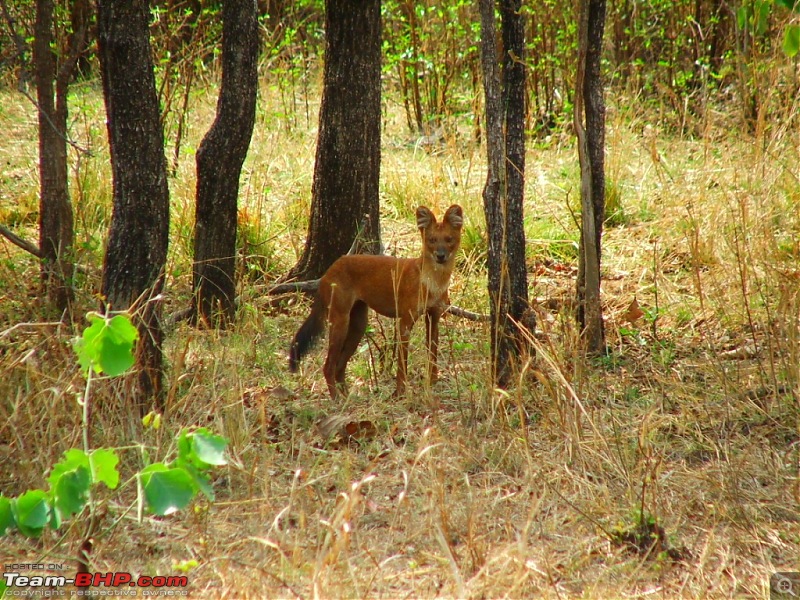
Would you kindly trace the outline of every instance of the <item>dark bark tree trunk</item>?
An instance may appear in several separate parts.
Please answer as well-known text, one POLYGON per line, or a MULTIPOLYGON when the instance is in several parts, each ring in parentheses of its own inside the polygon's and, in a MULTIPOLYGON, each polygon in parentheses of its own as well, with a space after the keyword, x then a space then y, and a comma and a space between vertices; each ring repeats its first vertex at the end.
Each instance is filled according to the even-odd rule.
MULTIPOLYGON (((66 56, 57 56, 55 52, 54 0, 37 0, 35 29, 34 56, 38 112, 40 193, 39 210, 39 249, 42 257, 41 278, 43 287, 52 306, 62 313, 68 310, 73 297, 72 282, 73 261, 72 250, 74 237, 73 212, 68 190, 67 155, 67 98, 68 88, 78 59, 85 47, 86 33, 85 22, 69 36, 66 56)), ((74 2, 72 10, 80 11, 84 2, 74 2)))
POLYGON ((194 235, 193 296, 193 315, 196 320, 223 326, 233 321, 235 314, 235 261, 239 180, 242 166, 248 151, 254 125, 258 79, 257 74, 258 38, 257 8, 255 0, 225 0, 223 4, 222 81, 215 120, 202 142, 196 157, 197 170, 196 217, 194 235))
POLYGON ((605 112, 600 64, 606 7, 606 0, 582 0, 579 30, 579 52, 574 111, 574 124, 578 141, 579 158, 581 169, 581 200, 582 212, 578 278, 577 283, 578 319, 589 354, 603 353, 605 347, 604 330, 600 294, 600 274, 601 240, 604 220, 605 202, 604 150, 605 112))
POLYGON ((380 246, 378 186, 380 163, 381 76, 381 20, 379 0, 327 0, 326 5, 326 41, 323 89, 319 120, 319 130, 312 193, 312 204, 308 235, 303 256, 288 276, 303 279, 320 277, 335 260, 350 249, 357 237, 361 251, 376 252, 380 246))
POLYGON ((168 243, 169 201, 163 136, 149 41, 149 6, 147 0, 99 0, 98 5, 98 46, 108 127, 113 180, 113 213, 104 264, 102 290, 107 306, 114 310, 136 309, 135 319, 140 335, 136 361, 140 369, 136 402, 143 408, 149 401, 161 406, 163 387, 162 327, 160 294, 162 290, 168 243))
POLYGON ((520 327, 533 331, 535 324, 533 313, 529 310, 523 220, 525 149, 524 128, 525 106, 524 20, 520 12, 520 0, 501 0, 503 50, 502 63, 498 65, 495 25, 494 0, 480 0, 482 49, 481 53, 486 101, 486 120, 488 171, 483 198, 489 238, 488 263, 488 289, 490 298, 492 369, 494 381, 501 387, 509 386, 515 360, 523 349, 524 339, 520 327))

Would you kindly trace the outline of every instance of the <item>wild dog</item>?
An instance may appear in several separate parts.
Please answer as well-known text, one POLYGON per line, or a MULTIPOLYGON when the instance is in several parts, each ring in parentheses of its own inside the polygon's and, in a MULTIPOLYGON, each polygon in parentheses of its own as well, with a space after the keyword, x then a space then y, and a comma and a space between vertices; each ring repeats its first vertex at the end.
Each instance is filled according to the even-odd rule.
POLYGON ((399 258, 383 255, 345 255, 334 262, 321 279, 310 314, 295 335, 290 348, 289 371, 296 372, 300 361, 322 334, 327 321, 329 325, 328 353, 322 370, 331 396, 335 401, 339 394, 346 392, 345 371, 348 362, 358 347, 367 327, 369 307, 384 316, 396 319, 396 329, 398 337, 398 362, 396 378, 396 397, 405 394, 409 334, 416 321, 424 314, 426 327, 426 343, 429 359, 428 375, 432 384, 437 380, 438 330, 440 317, 449 304, 448 288, 455 261, 455 255, 460 246, 463 212, 459 204, 448 207, 440 223, 428 208, 422 206, 416 209, 417 226, 421 234, 422 252, 419 258, 399 258))

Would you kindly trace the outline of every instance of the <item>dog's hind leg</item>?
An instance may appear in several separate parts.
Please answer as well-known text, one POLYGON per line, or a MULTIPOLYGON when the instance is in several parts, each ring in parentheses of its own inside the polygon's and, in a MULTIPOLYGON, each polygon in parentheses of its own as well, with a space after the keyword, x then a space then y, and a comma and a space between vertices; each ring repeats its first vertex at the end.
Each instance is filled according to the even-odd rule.
POLYGON ((337 365, 336 376, 336 382, 340 389, 345 389, 345 373, 347 364, 350 359, 357 349, 362 339, 367 327, 368 319, 368 307, 366 303, 359 301, 354 304, 350 312, 349 319, 349 327, 346 338, 342 346, 337 365))

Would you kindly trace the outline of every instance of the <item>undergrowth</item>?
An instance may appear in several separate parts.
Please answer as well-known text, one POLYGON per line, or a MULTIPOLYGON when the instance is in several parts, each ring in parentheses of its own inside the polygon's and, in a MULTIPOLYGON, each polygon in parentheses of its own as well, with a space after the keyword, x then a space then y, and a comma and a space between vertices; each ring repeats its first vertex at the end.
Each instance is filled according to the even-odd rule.
MULTIPOLYGON (((577 156, 571 135, 556 132, 527 153, 525 212, 531 294, 538 316, 535 359, 521 365, 517 385, 496 391, 488 379, 488 329, 448 315, 441 330, 441 381, 430 390, 423 382, 422 328, 415 329, 410 351, 410 391, 404 400, 392 400, 392 324, 373 317, 365 342, 350 365, 351 395, 341 405, 331 404, 321 377, 322 351, 311 357, 296 377, 286 369, 288 342, 310 306, 302 296, 275 303, 265 290, 299 258, 307 226, 315 136, 305 119, 283 122, 280 101, 265 87, 240 192, 240 305, 237 325, 224 333, 174 325, 167 336, 168 398, 160 433, 146 429, 112 384, 97 383, 92 439, 97 447, 118 447, 123 479, 142 469, 140 447, 158 447, 186 427, 206 427, 229 439, 229 464, 217 470, 214 503, 200 497, 194 509, 162 519, 125 514, 135 492, 108 504, 100 527, 90 557, 91 570, 165 574, 188 571, 189 591, 220 597, 682 597, 766 597, 771 572, 795 570, 800 562, 800 419, 800 263, 800 185, 793 152, 797 131, 776 125, 756 140, 732 130, 724 110, 709 113, 702 137, 679 136, 672 125, 621 98, 609 98, 607 165, 615 208, 603 237, 603 296, 609 354, 601 359, 583 359, 573 318, 576 257, 577 156)), ((38 266, 30 256, 0 240, 0 491, 10 497, 43 486, 48 469, 81 440, 80 375, 68 345, 78 326, 48 320, 37 289, 38 266)), ((423 203, 439 214, 454 201, 465 207, 466 242, 450 294, 454 305, 487 313, 483 209, 484 150, 470 142, 468 123, 431 148, 406 138, 401 105, 389 99, 386 104, 381 186, 383 239, 388 251, 410 257, 419 251, 412 210, 423 203)), ((71 153, 71 188, 77 216, 77 316, 95 308, 112 191, 97 88, 75 90, 72 135, 87 153, 71 153)), ((35 240, 37 183, 35 109, 15 92, 1 91, 0 124, 9 135, 1 147, 0 221, 35 240)), ((184 308, 190 292, 195 149, 213 117, 214 94, 193 96, 189 129, 171 188, 172 215, 166 311, 184 308)), ((78 514, 65 532, 45 533, 36 545, 12 534, 0 546, 1 563, 47 562, 73 567, 85 528, 78 514)))

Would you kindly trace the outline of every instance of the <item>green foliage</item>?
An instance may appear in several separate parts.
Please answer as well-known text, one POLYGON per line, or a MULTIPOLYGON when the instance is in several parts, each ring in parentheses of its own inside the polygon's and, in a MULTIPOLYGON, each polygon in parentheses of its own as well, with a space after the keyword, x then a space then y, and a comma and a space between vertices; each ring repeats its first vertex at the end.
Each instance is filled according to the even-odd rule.
POLYGON ((226 464, 225 450, 228 442, 223 436, 215 435, 204 427, 194 430, 182 430, 177 439, 178 457, 170 463, 155 463, 143 469, 139 475, 142 487, 149 509, 155 514, 162 516, 168 515, 184 508, 194 499, 198 491, 202 491, 208 500, 213 501, 214 495, 210 480, 210 471, 216 466, 222 466, 226 464))
POLYGON ((157 515, 165 516, 184 508, 194 497, 201 490, 208 500, 213 501, 214 497, 209 474, 213 467, 228 464, 224 453, 228 441, 221 436, 213 434, 207 428, 200 428, 192 431, 183 430, 178 437, 178 457, 169 464, 155 463, 145 468, 139 475, 143 490, 150 510, 157 515))
POLYGON ((134 361, 133 349, 138 336, 138 332, 127 315, 119 314, 110 318, 94 313, 90 313, 86 316, 92 324, 85 329, 81 337, 74 339, 73 346, 84 374, 88 374, 90 370, 98 374, 104 373, 113 377, 123 373, 133 365, 134 361))
POLYGON ((488 243, 483 231, 480 227, 468 223, 464 228, 462 233, 461 248, 462 253, 466 258, 469 263, 478 262, 485 264, 487 259, 488 247, 488 243))
POLYGON ((14 522, 11 499, 4 496, 0 495, 0 536, 4 535, 8 529, 14 526, 14 522))
POLYGON ((625 211, 622 201, 622 191, 620 185, 615 181, 610 178, 606 178, 605 185, 605 225, 609 227, 617 227, 627 224, 630 220, 625 211))
POLYGON ((320 0, 300 0, 284 4, 280 3, 270 4, 275 12, 268 14, 266 20, 266 27, 268 34, 266 57, 266 69, 272 76, 280 94, 282 109, 277 116, 288 130, 296 125, 298 109, 304 108, 306 123, 311 119, 309 104, 309 82, 314 69, 324 52, 324 2, 320 0), (302 106, 298 102, 298 97, 303 99, 302 106), (302 94, 298 94, 298 86, 302 94))
POLYGON ((50 485, 48 490, 34 489, 27 492, 15 499, 0 498, 0 535, 11 529, 15 528, 28 537, 39 537, 48 523, 54 529, 58 529, 65 520, 81 512, 90 500, 90 491, 97 483, 102 483, 111 489, 115 489, 119 483, 119 474, 117 470, 118 457, 113 450, 98 449, 88 455, 83 450, 72 449, 65 452, 62 460, 54 466, 47 480, 50 485))
POLYGON ((784 31, 783 45, 782 46, 784 52, 788 57, 793 58, 800 52, 800 26, 796 25, 788 25, 784 31))
POLYGON ((750 34, 760 36, 765 34, 768 30, 772 4, 772 0, 755 0, 748 2, 744 2, 738 9, 736 13, 737 23, 740 30, 749 32, 750 34))
POLYGON ((52 499, 54 511, 52 515, 54 526, 58 527, 62 521, 81 511, 88 500, 88 494, 91 481, 89 470, 83 466, 75 466, 75 467, 59 474, 55 481, 51 481, 52 499))
POLYGON ((162 516, 171 514, 186 506, 192 499, 198 491, 198 487, 192 477, 185 469, 177 467, 169 467, 161 463, 156 463, 145 468, 140 474, 143 489, 149 508, 156 514, 162 516))
MULTIPOLYGON (((53 467, 47 479, 49 486, 48 490, 36 489, 30 490, 15 498, 0 496, 0 536, 15 529, 27 537, 38 538, 48 525, 54 530, 60 528, 64 521, 81 512, 92 502, 92 490, 102 483, 109 489, 116 489, 120 482, 117 451, 100 447, 89 454, 79 449, 71 449, 65 452, 62 460, 53 467)), ((228 441, 204 428, 193 430, 182 430, 177 438, 178 457, 169 464, 157 463, 147 466, 138 474, 148 510, 160 516, 168 515, 186 507, 201 490, 210 501, 214 499, 209 473, 214 467, 227 464, 225 451, 228 441)))
POLYGON ((572 3, 562 3, 555 0, 546 0, 542 2, 524 4, 522 11, 527 21, 526 34, 526 54, 525 61, 528 67, 528 78, 531 91, 531 115, 534 120, 530 128, 534 133, 543 135, 570 118, 578 43, 577 36, 578 15, 572 3))
POLYGON ((209 474, 214 467, 227 464, 225 453, 227 440, 221 436, 214 434, 204 427, 194 430, 183 430, 177 439, 178 457, 169 464, 155 463, 145 468, 139 475, 143 491, 151 512, 161 516, 169 515, 183 508, 201 491, 209 501, 215 500, 209 474))
MULTIPOLYGON (((29 490, 16 498, 0 497, 0 536, 15 529, 27 537, 40 537, 48 523, 55 531, 66 520, 83 511, 88 506, 93 509, 92 491, 101 483, 113 491, 120 485, 119 458, 115 449, 102 448, 92 451, 73 448, 65 452, 62 460, 54 465, 47 479, 50 488, 29 490)), ((177 438, 178 457, 169 464, 157 463, 148 466, 138 474, 147 507, 155 514, 164 516, 185 508, 201 490, 210 501, 214 499, 209 473, 214 467, 227 464, 225 451, 228 441, 204 428, 193 430, 182 430, 177 438)), ((87 377, 86 392, 83 402, 85 412, 88 405, 88 392, 92 373, 103 374, 114 377, 124 373, 134 362, 133 350, 138 334, 128 315, 120 314, 110 318, 90 312, 87 316, 91 324, 73 344, 79 363, 87 377)), ((158 429, 161 417, 150 414, 143 419, 144 425, 158 429)))
POLYGON ((19 531, 27 537, 39 537, 50 520, 52 506, 50 501, 50 497, 44 490, 34 489, 24 493, 11 502, 11 515, 14 523, 19 531))
POLYGON ((526 219, 525 227, 529 248, 534 249, 539 253, 554 260, 568 262, 577 260, 578 252, 578 235, 576 231, 571 229, 566 229, 563 223, 547 217, 526 219))
POLYGON ((465 99, 462 94, 471 87, 473 96, 477 92, 480 29, 475 3, 465 0, 408 2, 389 0, 382 3, 384 68, 384 73, 396 75, 405 108, 408 127, 411 132, 430 134, 445 116, 470 110, 472 99, 465 99))

